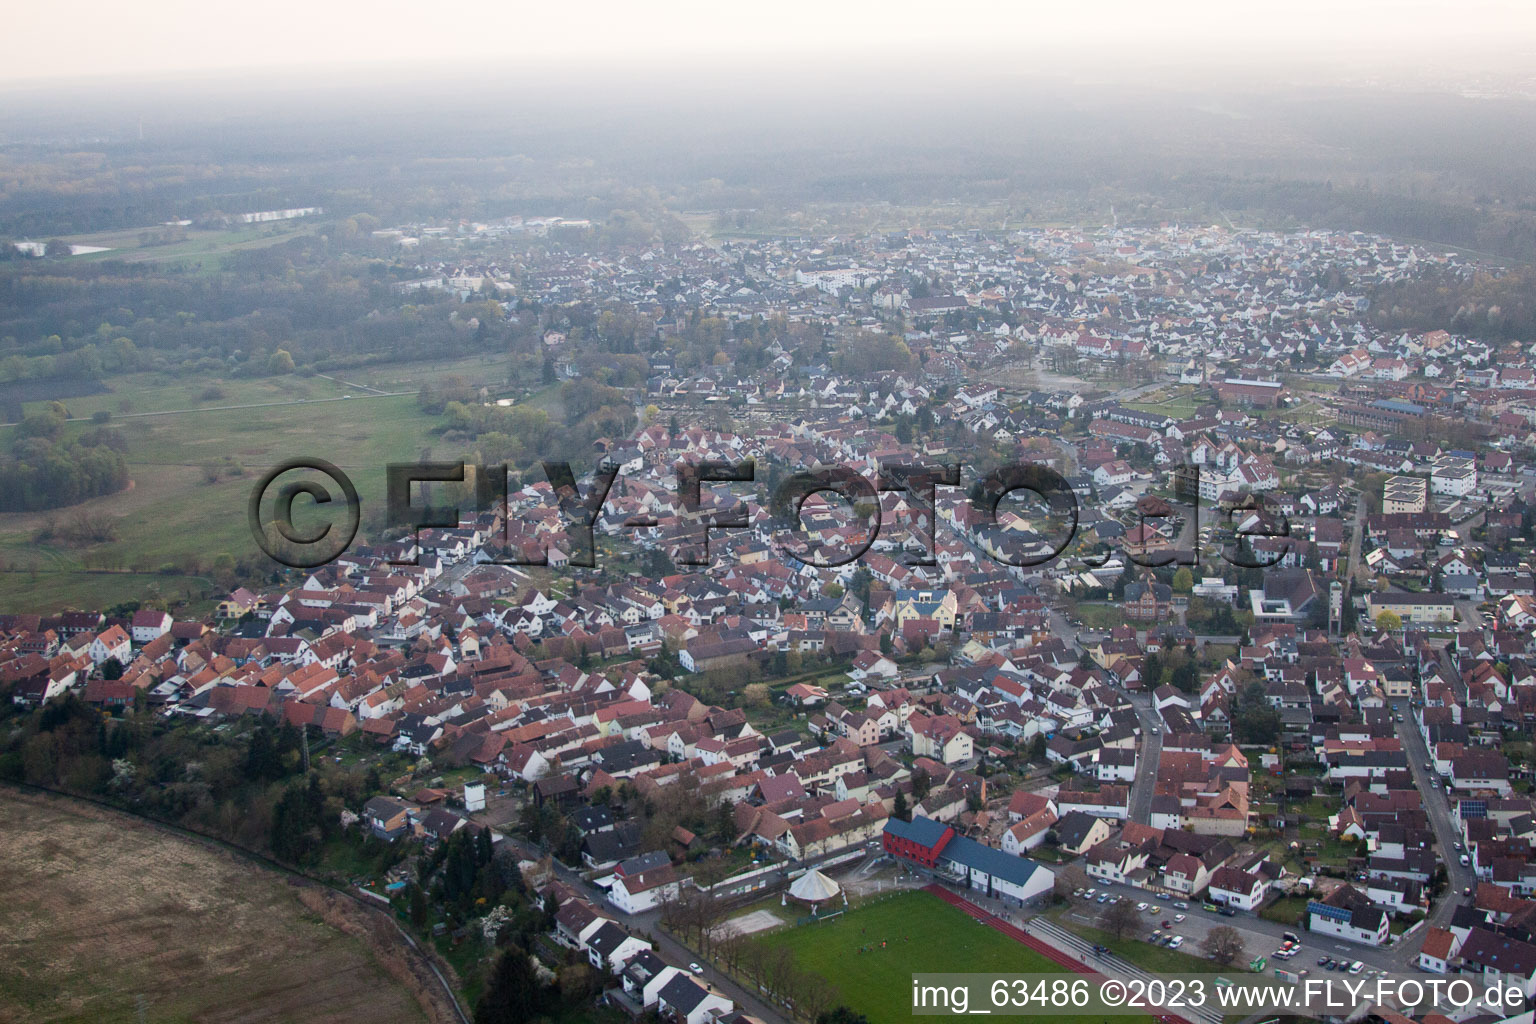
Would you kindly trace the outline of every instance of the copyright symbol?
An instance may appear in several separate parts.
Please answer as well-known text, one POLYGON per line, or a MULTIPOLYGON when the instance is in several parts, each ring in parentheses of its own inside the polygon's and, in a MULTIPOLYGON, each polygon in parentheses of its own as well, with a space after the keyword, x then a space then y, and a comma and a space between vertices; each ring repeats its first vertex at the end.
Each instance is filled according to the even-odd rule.
POLYGON ((294 458, 274 466, 255 483, 248 505, 248 520, 252 535, 260 549, 275 561, 292 568, 315 568, 333 561, 345 550, 357 533, 360 522, 360 498, 350 478, 336 466, 322 459, 294 458), (307 495, 317 507, 335 502, 330 488, 312 480, 295 480, 276 487, 270 509, 264 519, 263 502, 279 477, 294 470, 312 470, 324 475, 338 488, 345 507, 345 516, 341 523, 326 521, 323 526, 301 531, 294 523, 293 504, 298 495, 307 495))
POLYGON ((1100 995, 1101 999, 1106 1006, 1118 1006, 1124 1003, 1127 997, 1127 990, 1124 982, 1114 979, 1108 979, 1102 984, 1100 995))

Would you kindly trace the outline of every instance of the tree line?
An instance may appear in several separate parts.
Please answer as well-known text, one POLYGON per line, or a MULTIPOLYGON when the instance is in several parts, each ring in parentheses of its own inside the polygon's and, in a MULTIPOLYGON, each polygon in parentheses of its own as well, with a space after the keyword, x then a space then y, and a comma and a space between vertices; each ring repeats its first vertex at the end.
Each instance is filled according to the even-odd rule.
POLYGON ((22 512, 64 507, 124 489, 129 484, 125 440, 118 431, 102 428, 71 437, 64 436, 66 411, 56 402, 47 409, 24 419, 17 427, 8 450, 0 460, 0 512, 22 512))

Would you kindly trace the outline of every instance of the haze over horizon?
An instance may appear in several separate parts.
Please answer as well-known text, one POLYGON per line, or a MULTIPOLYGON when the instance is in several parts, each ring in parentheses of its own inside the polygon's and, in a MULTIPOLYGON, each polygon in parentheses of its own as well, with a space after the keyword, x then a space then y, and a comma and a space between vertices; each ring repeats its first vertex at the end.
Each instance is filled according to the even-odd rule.
POLYGON ((1177 77, 1188 74, 1346 76, 1389 70, 1431 76, 1449 71, 1517 73, 1536 46, 1536 6, 1512 0, 1304 1, 1273 8, 1236 8, 1209 0, 1181 0, 1155 5, 1103 0, 1071 9, 965 0, 938 13, 910 1, 845 0, 829 5, 800 0, 728 7, 687 0, 644 6, 597 0, 560 7, 473 1, 442 17, 394 0, 378 3, 274 0, 257 10, 223 11, 186 0, 164 0, 132 6, 97 0, 63 0, 16 11, 0 48, 0 87, 47 90, 63 83, 294 72, 309 76, 348 72, 399 75, 430 67, 478 75, 582 67, 664 76, 686 68, 824 73, 873 64, 919 74, 974 69, 1026 74, 1042 70, 1092 80, 1129 70, 1177 77))

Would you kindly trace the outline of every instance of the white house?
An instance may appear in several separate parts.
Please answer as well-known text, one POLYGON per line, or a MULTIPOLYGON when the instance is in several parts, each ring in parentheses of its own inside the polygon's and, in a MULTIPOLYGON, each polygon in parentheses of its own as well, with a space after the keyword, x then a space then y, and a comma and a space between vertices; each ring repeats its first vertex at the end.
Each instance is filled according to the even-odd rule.
POLYGON ((1254 911, 1263 900, 1268 891, 1268 883, 1259 875, 1229 867, 1220 867, 1212 874, 1208 888, 1208 893, 1212 901, 1246 911, 1254 911))
POLYGON ((132 643, 140 645, 148 644, 171 630, 173 618, 164 610, 142 609, 135 613, 131 621, 132 643))
POLYGON ((114 658, 120 663, 126 665, 131 660, 132 646, 130 635, 119 626, 114 625, 101 633, 92 641, 88 650, 89 656, 94 664, 99 665, 114 658))
POLYGON ((1121 460, 1115 460, 1098 466, 1093 473, 1093 480, 1096 487, 1120 486, 1130 483, 1134 476, 1134 472, 1128 464, 1121 460))
POLYGON ((1461 945, 1461 937, 1456 933, 1447 929, 1438 927, 1429 927, 1417 958, 1417 965, 1427 972, 1444 974, 1450 972, 1450 962, 1458 955, 1461 945))
POLYGON ((734 1010, 734 1002, 701 984, 689 975, 679 971, 671 976, 660 988, 657 994, 656 1007, 663 1019, 676 1020, 684 1024, 702 1024, 715 1021, 734 1010))
POLYGON ((616 876, 608 894, 608 901, 625 914, 638 914, 654 908, 662 899, 676 897, 679 887, 671 865, 665 864, 630 876, 616 876))
POLYGON ((1388 915, 1365 895, 1347 884, 1340 886, 1322 900, 1313 900, 1308 902, 1309 928, 1313 932, 1365 945, 1380 946, 1387 940, 1389 929, 1388 915))
POLYGON ((1454 458, 1445 458, 1437 462, 1431 473, 1430 488, 1432 494, 1456 497, 1464 497, 1471 494, 1477 487, 1477 474, 1475 464, 1471 460, 1454 458))
POLYGON ((614 974, 620 973, 629 959, 642 951, 650 949, 650 944, 636 937, 614 922, 608 921, 584 937, 589 960, 593 967, 601 970, 605 969, 614 974))

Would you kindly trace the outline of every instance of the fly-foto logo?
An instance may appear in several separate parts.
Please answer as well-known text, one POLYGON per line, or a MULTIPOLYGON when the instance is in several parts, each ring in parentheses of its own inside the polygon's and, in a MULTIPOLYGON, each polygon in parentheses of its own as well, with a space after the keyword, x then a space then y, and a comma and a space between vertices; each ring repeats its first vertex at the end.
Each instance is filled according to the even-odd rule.
MULTIPOLYGON (((295 568, 315 568, 340 558, 358 531, 362 500, 348 475, 326 460, 299 457, 275 466, 257 482, 248 502, 248 521, 257 544, 273 561, 295 568), (309 499, 309 527, 296 527, 294 505, 301 497, 309 499), (330 478, 327 485, 312 479, 279 480, 300 470, 330 478)), ((938 488, 961 486, 960 466, 915 463, 885 466, 873 479, 850 467, 822 465, 801 470, 778 482, 768 501, 791 527, 798 528, 807 499, 827 493, 842 498, 859 532, 830 543, 791 534, 779 553, 810 566, 833 568, 858 560, 878 538, 882 527, 881 494, 899 491, 906 505, 929 524, 936 522, 938 488)), ((1076 539, 1080 515, 1077 494, 1056 470, 1040 463, 1005 464, 986 473, 970 488, 966 528, 973 534, 1003 534, 985 553, 998 562, 1017 567, 1043 566, 1059 558, 1076 539), (1021 495, 1032 518, 1028 542, 1014 541, 998 529, 1004 498, 1021 495)), ((473 466, 460 462, 391 463, 386 469, 386 528, 392 530, 453 529, 463 522, 461 506, 412 503, 413 484, 472 485, 475 512, 507 507, 509 471, 505 464, 473 466)), ((711 533, 750 528, 747 505, 720 508, 703 501, 705 483, 751 484, 758 480, 755 460, 685 462, 675 464, 678 518, 687 531, 674 560, 681 565, 708 566, 711 533)), ((611 462, 599 466, 583 486, 568 461, 540 462, 554 496, 569 566, 596 568, 595 525, 620 472, 611 462)), ((1199 562, 1194 549, 1144 543, 1149 536, 1163 537, 1154 524, 1188 514, 1199 524, 1201 503, 1200 466, 1187 464, 1172 473, 1173 500, 1190 505, 1187 513, 1156 497, 1144 497, 1136 505, 1135 544, 1126 544, 1122 552, 1135 565, 1151 568, 1199 562)), ((1284 550, 1263 561, 1249 548, 1252 538, 1289 538, 1289 520, 1268 515, 1255 495, 1220 502, 1219 510, 1236 528, 1236 541, 1219 552, 1229 563, 1245 568, 1267 568, 1280 562, 1284 550)), ((533 554, 510 544, 505 553, 488 561, 510 565, 550 565, 548 545, 533 554)), ((936 565, 931 542, 907 558, 907 565, 936 565)), ((634 516, 622 523, 629 530, 653 529, 659 523, 654 517, 634 516)), ((1083 556, 1089 567, 1103 567, 1111 555, 1103 552, 1083 556)))

